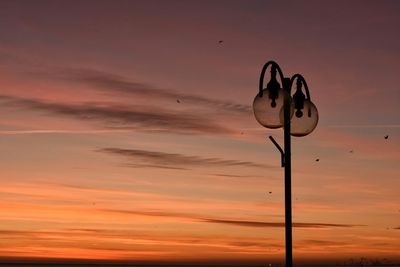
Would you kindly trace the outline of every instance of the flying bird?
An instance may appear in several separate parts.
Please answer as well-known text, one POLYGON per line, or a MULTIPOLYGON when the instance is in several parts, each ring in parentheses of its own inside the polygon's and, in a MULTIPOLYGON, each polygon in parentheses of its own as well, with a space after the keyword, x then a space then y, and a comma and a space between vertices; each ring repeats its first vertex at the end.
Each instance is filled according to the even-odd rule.
POLYGON ((225 41, 221 40, 218 40, 220 41, 217 43, 221 44, 225 41))
POLYGON ((388 139, 390 137, 387 135, 383 138, 388 139))
POLYGON ((319 162, 320 159, 318 158, 314 161, 319 162))
POLYGON ((353 153, 353 150, 350 150, 349 153, 353 153))
POLYGON ((269 194, 272 194, 272 191, 269 191, 269 194))
POLYGON ((179 99, 176 100, 177 103, 181 103, 179 99))

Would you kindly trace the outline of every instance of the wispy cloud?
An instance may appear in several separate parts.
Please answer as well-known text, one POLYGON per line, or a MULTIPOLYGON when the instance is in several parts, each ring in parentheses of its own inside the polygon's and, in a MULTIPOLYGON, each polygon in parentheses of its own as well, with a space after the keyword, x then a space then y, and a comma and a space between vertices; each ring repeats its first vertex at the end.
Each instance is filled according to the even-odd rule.
POLYGON ((5 106, 37 110, 57 115, 70 117, 81 120, 88 121, 94 121, 101 122, 110 128, 123 129, 136 129, 144 131, 157 131, 187 134, 201 133, 206 134, 227 134, 233 131, 217 123, 212 121, 207 117, 195 114, 184 114, 172 111, 159 110, 151 110, 140 107, 133 106, 128 108, 124 106, 97 104, 93 103, 85 104, 74 104, 47 102, 35 99, 31 99, 0 95, 0 100, 5 106))
POLYGON ((251 178, 249 177, 254 178, 258 178, 262 176, 248 175, 244 175, 228 174, 212 174, 211 176, 221 177, 226 178, 251 178))
POLYGON ((306 239, 308 240, 301 240, 301 244, 303 245, 307 245, 324 246, 342 246, 349 245, 349 243, 336 241, 326 240, 306 239))
MULTIPOLYGON (((252 221, 233 220, 215 219, 204 219, 204 221, 212 223, 224 224, 228 224, 232 225, 250 227, 284 227, 286 223, 282 222, 274 222, 252 221)), ((340 228, 347 227, 345 228, 359 226, 361 225, 341 224, 318 223, 298 223, 294 222, 292 225, 293 227, 300 228, 340 228)))
POLYGON ((41 230, 33 230, 29 231, 23 230, 4 230, 0 231, 0 235, 10 239, 17 238, 22 239, 28 243, 32 242, 36 245, 42 245, 51 247, 51 241, 58 243, 54 240, 69 240, 64 243, 69 243, 71 248, 91 249, 123 251, 131 251, 132 248, 123 244, 129 244, 130 246, 141 245, 160 245, 173 246, 198 247, 214 249, 216 248, 233 250, 243 252, 243 250, 250 252, 255 252, 261 250, 265 253, 265 248, 280 248, 283 246, 272 239, 255 238, 241 237, 241 241, 236 241, 234 237, 215 237, 211 238, 186 236, 176 235, 178 236, 166 236, 152 235, 145 232, 141 233, 136 231, 121 229, 106 229, 71 228, 67 229, 41 230), (93 247, 92 243, 103 244, 98 247, 93 247), (113 241, 118 239, 119 243, 113 241))
POLYGON ((264 168, 269 167, 268 165, 260 164, 248 161, 231 160, 219 158, 207 158, 196 156, 192 156, 175 153, 168 153, 156 151, 151 151, 135 149, 107 148, 103 148, 96 151, 125 157, 135 161, 132 163, 127 163, 135 167, 145 167, 149 166, 154 167, 164 168, 185 169, 195 167, 210 167, 214 166, 223 167, 230 167, 235 166, 264 168))
POLYGON ((127 132, 130 130, 119 129, 121 130, 115 129, 109 129, 89 130, 62 130, 51 129, 47 130, 0 130, 0 135, 24 135, 45 134, 100 134, 104 133, 105 134, 110 133, 123 132, 127 132))
MULTIPOLYGON (((160 211, 142 211, 120 210, 115 210, 109 209, 104 211, 114 213, 128 214, 132 215, 160 217, 166 217, 177 218, 192 221, 197 221, 209 223, 230 225, 246 227, 265 228, 280 228, 285 227, 285 222, 271 222, 259 221, 243 220, 229 219, 213 218, 192 214, 187 214, 170 212, 160 211)), ((311 228, 315 229, 330 228, 347 228, 361 226, 365 225, 342 224, 322 223, 306 222, 294 222, 292 227, 299 228, 311 228)))
POLYGON ((217 110, 244 113, 250 113, 252 108, 248 105, 245 105, 228 101, 224 101, 197 95, 184 93, 169 89, 161 89, 149 84, 134 80, 115 74, 91 69, 79 68, 71 68, 67 69, 59 69, 55 71, 54 70, 45 74, 51 78, 56 78, 66 80, 72 82, 82 83, 95 90, 105 92, 114 95, 119 94, 123 96, 130 95, 139 95, 147 97, 169 100, 174 102, 179 99, 183 103, 208 107, 217 110))
POLYGON ((365 124, 363 125, 328 125, 325 127, 334 128, 382 128, 386 129, 391 128, 400 128, 400 124, 371 124, 367 125, 365 124))
POLYGON ((127 215, 140 216, 162 217, 181 218, 191 220, 196 220, 201 218, 195 215, 181 213, 175 212, 171 212, 155 210, 148 211, 130 210, 109 209, 104 209, 100 211, 102 211, 110 213, 123 214, 127 215))

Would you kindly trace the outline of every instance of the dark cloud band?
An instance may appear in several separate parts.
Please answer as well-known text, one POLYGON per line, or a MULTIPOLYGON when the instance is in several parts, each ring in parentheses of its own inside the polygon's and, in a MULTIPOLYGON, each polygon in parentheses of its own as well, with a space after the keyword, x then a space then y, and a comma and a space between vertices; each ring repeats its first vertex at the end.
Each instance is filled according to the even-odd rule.
POLYGON ((173 90, 162 89, 148 84, 136 81, 133 81, 122 76, 110 73, 89 69, 76 68, 78 69, 59 69, 58 71, 49 73, 49 77, 58 77, 73 82, 83 83, 88 85, 92 88, 99 91, 107 92, 111 94, 127 94, 140 95, 148 97, 165 99, 174 101, 178 99, 186 103, 212 108, 217 110, 224 111, 243 113, 247 114, 251 113, 251 107, 248 105, 244 105, 228 101, 224 101, 191 94, 177 92, 173 90))
MULTIPOLYGON (((285 222, 271 222, 259 221, 237 220, 230 219, 208 218, 207 217, 190 214, 175 213, 171 213, 162 211, 140 211, 118 210, 102 210, 104 211, 114 213, 118 213, 136 215, 143 216, 166 217, 177 218, 197 221, 209 223, 221 224, 237 226, 245 227, 268 228, 281 228, 285 227, 285 222)), ((321 223, 317 223, 313 222, 309 223, 299 222, 294 222, 293 225, 294 228, 316 228, 320 229, 325 228, 348 228, 352 227, 365 226, 363 225, 343 224, 321 223)))
POLYGON ((192 114, 158 110, 148 110, 142 107, 137 107, 133 106, 129 108, 123 106, 95 104, 91 103, 87 104, 79 104, 51 103, 39 100, 14 97, 2 95, 0 99, 6 106, 36 110, 52 114, 65 116, 87 121, 94 121, 101 122, 110 128, 127 129, 137 129, 143 131, 157 131, 184 134, 228 134, 233 132, 227 128, 212 121, 207 117, 196 114, 192 114))
POLYGON ((207 158, 196 156, 192 156, 175 153, 168 153, 156 151, 151 151, 135 149, 107 148, 103 148, 96 151, 125 157, 134 161, 134 163, 127 163, 129 164, 133 164, 133 167, 145 167, 147 166, 163 168, 186 169, 196 167, 210 167, 214 166, 219 167, 232 167, 236 166, 245 167, 250 167, 265 168, 270 166, 247 161, 230 160, 219 158, 207 158))

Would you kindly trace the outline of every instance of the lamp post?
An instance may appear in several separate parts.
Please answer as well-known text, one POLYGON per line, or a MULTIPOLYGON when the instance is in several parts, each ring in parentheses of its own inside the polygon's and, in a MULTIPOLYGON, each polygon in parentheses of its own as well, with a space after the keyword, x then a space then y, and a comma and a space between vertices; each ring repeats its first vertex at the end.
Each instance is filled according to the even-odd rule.
POLYGON ((285 171, 284 177, 285 191, 285 231, 286 253, 286 267, 292 267, 293 263, 292 256, 292 214, 291 191, 291 135, 297 137, 306 136, 314 130, 318 122, 318 112, 316 107, 311 101, 308 87, 304 78, 300 74, 296 74, 289 78, 284 76, 278 64, 273 61, 268 61, 262 69, 260 77, 259 87, 259 91, 254 100, 253 105, 253 109, 256 120, 264 127, 274 129, 284 127, 284 149, 282 149, 272 136, 268 136, 281 154, 281 165, 285 171), (265 89, 264 87, 264 78, 266 70, 271 65, 271 77, 265 89), (291 90, 295 80, 296 82, 296 91, 291 97, 291 90), (280 84, 276 78, 278 72, 281 82, 280 84), (305 90, 306 95, 302 92, 303 85, 305 90))

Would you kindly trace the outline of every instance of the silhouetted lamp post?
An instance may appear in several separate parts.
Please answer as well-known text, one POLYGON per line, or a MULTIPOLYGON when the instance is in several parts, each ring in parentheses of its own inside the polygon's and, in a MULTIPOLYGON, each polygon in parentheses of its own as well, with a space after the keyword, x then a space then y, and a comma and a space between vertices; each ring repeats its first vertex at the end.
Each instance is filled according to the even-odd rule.
POLYGON ((259 87, 259 91, 254 100, 253 105, 253 109, 256 120, 264 127, 274 129, 284 127, 284 151, 271 135, 270 139, 281 153, 281 164, 285 169, 285 226, 286 248, 286 267, 292 267, 292 216, 291 193, 291 136, 300 137, 310 134, 315 128, 318 122, 318 112, 316 106, 312 103, 307 85, 304 78, 300 74, 296 74, 290 78, 284 76, 278 64, 273 61, 269 61, 264 66, 261 72, 259 87), (264 78, 266 70, 271 65, 271 77, 265 89, 264 87, 264 78), (296 90, 292 96, 292 86, 296 80, 296 90), (279 73, 280 83, 276 78, 279 73), (305 94, 302 91, 304 86, 305 94))

